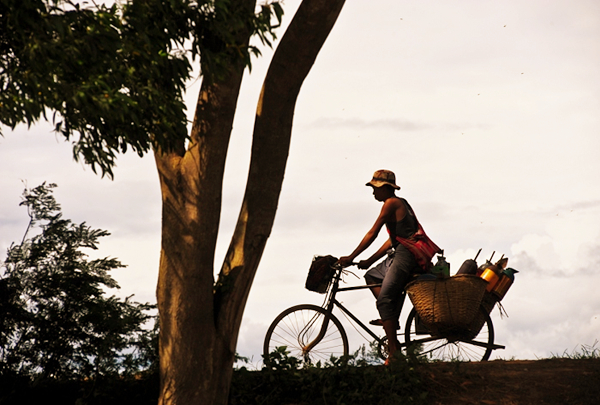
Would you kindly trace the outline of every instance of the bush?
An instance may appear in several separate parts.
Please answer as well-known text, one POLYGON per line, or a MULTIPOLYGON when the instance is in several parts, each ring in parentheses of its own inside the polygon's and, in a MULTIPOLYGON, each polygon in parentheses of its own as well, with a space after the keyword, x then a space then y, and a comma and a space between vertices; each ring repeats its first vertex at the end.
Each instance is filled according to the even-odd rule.
POLYGON ((423 390, 413 362, 399 353, 390 366, 371 366, 369 359, 362 356, 360 351, 347 358, 332 359, 325 364, 307 365, 292 357, 288 357, 285 348, 280 348, 270 355, 270 367, 266 367, 259 371, 250 371, 244 368, 234 372, 230 395, 230 405, 257 404, 269 405, 294 404, 348 404, 379 404, 383 405, 403 403, 410 404, 426 404, 426 394, 423 390))

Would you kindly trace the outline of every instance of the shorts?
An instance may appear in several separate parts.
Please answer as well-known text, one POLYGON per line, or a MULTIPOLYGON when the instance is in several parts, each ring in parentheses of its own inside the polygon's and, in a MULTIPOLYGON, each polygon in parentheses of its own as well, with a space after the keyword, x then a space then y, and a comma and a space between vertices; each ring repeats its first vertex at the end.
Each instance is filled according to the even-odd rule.
POLYGON ((377 308, 382 320, 398 320, 402 309, 405 298, 405 287, 411 280, 413 275, 419 272, 420 269, 413 254, 400 244, 392 252, 388 252, 388 257, 376 266, 365 273, 365 279, 369 282, 377 281, 382 283, 381 290, 377 299, 377 308))

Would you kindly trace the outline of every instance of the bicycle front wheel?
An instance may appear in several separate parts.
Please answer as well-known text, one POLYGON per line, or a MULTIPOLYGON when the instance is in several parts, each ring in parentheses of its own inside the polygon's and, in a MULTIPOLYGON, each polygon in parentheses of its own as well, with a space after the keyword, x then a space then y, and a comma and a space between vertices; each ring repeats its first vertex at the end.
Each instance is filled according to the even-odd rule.
POLYGON ((494 337, 494 331, 491 319, 483 307, 480 307, 480 312, 479 316, 483 318, 483 326, 477 335, 467 340, 457 340, 431 336, 419 322, 416 310, 413 308, 409 315, 406 323, 405 336, 406 346, 416 345, 415 349, 417 355, 422 356, 432 361, 484 361, 488 360, 493 349, 494 337))
POLYGON ((338 358, 348 354, 348 341, 346 333, 338 319, 319 306, 308 304, 293 306, 284 311, 273 321, 268 330, 265 338, 263 350, 266 359, 275 350, 279 347, 285 346, 290 356, 295 357, 306 363, 314 363, 319 360, 324 361, 330 360, 332 356, 338 358))

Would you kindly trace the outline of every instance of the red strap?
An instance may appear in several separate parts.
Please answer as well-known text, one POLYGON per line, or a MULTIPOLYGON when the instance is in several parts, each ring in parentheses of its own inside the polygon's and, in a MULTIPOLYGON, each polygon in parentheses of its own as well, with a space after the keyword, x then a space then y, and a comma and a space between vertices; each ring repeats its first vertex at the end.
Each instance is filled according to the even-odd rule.
POLYGON ((432 265, 431 260, 436 253, 441 253, 442 250, 426 235, 422 227, 419 222, 417 232, 408 238, 403 238, 396 236, 396 241, 403 245, 408 250, 413 254, 418 264, 424 272, 429 272, 432 265))

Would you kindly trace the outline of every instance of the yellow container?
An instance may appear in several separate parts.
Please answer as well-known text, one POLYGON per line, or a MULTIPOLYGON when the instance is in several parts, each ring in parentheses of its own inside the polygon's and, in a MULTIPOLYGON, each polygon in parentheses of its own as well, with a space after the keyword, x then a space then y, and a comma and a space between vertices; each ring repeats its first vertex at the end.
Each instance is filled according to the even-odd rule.
POLYGON ((494 271, 493 267, 489 266, 491 267, 486 268, 481 275, 481 278, 486 279, 484 280, 488 281, 488 285, 486 289, 486 291, 491 292, 492 290, 495 286, 499 279, 499 278, 498 274, 494 271))

